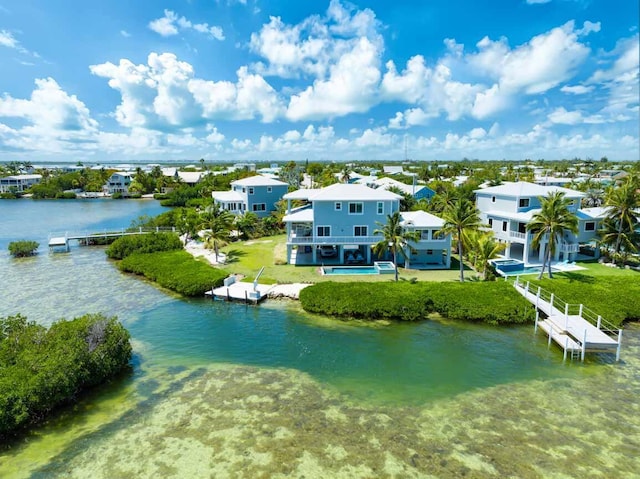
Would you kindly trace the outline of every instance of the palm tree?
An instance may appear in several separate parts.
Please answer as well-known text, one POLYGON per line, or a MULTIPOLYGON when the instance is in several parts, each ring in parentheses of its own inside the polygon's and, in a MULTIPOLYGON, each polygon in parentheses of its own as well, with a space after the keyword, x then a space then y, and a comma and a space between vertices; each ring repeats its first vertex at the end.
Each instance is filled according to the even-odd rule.
POLYGON ((251 212, 244 212, 244 213, 235 217, 235 226, 239 232, 245 239, 253 238, 259 223, 259 218, 255 213, 251 212))
POLYGON ((387 216, 387 223, 375 222, 382 228, 374 230, 374 235, 382 235, 383 238, 372 249, 379 257, 390 251, 392 255, 395 271, 395 281, 398 281, 397 255, 399 252, 406 260, 406 253, 403 247, 407 246, 409 241, 418 241, 420 236, 420 232, 405 230, 401 224, 402 219, 399 210, 387 216))
POLYGON ((480 274, 482 280, 486 280, 489 267, 489 261, 495 258, 504 251, 506 244, 495 241, 493 234, 490 232, 473 231, 466 235, 465 240, 469 246, 469 256, 474 267, 480 274))
POLYGON ((547 240, 547 247, 543 260, 542 268, 538 280, 543 277, 545 266, 548 262, 549 268, 549 278, 552 278, 551 263, 551 259, 556 250, 556 245, 562 238, 567 230, 577 235, 578 229, 578 223, 577 216, 569 209, 572 204, 572 200, 565 197, 563 192, 556 191, 551 193, 546 197, 540 198, 541 210, 533 215, 532 219, 526 226, 527 231, 533 232, 532 244, 534 248, 542 247, 544 240, 547 240))
POLYGON ((481 225, 479 213, 474 204, 469 199, 459 198, 444 210, 443 215, 445 223, 441 231, 446 234, 452 234, 458 245, 458 250, 460 266, 460 281, 464 282, 463 246, 464 240, 464 233, 478 229, 481 225))
MULTIPOLYGON (((618 244, 621 252, 625 254, 637 252, 640 247, 640 234, 634 229, 628 229, 626 228, 619 232, 619 230, 617 222, 609 218, 605 218, 598 233, 601 238, 599 243, 609 248, 613 245, 618 244)), ((613 253, 613 261, 618 262, 622 255, 621 253, 613 253)))
POLYGON ((607 191, 605 197, 605 205, 608 209, 606 218, 617 227, 617 237, 614 246, 614 253, 619 253, 624 234, 635 231, 638 225, 639 219, 637 211, 640 209, 640 194, 638 191, 638 185, 635 177, 629 176, 623 184, 619 187, 611 186, 607 191))
POLYGON ((341 171, 340 176, 340 181, 345 184, 349 183, 349 182, 351 178, 349 170, 349 168, 345 165, 341 171))
POLYGON ((204 236, 205 248, 214 250, 216 262, 218 263, 219 249, 228 244, 234 217, 229 211, 221 209, 215 204, 208 211, 203 214, 205 221, 202 225, 204 232, 204 236))

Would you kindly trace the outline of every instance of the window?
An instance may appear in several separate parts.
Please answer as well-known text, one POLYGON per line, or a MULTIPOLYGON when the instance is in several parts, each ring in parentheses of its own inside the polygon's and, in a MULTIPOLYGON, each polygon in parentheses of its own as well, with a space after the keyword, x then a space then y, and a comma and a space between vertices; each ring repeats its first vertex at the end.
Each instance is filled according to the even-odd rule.
POLYGON ((586 222, 585 225, 585 231, 595 231, 595 222, 586 222))
POLYGON ((429 240, 429 230, 421 230, 420 233, 420 239, 423 240, 429 240))
POLYGON ((432 237, 432 239, 436 240, 440 240, 444 237, 441 231, 439 230, 433 230, 432 237))
POLYGON ((489 227, 492 227, 493 225, 493 219, 489 218, 488 221, 489 227))
POLYGON ((367 230, 368 230, 367 226, 354 226, 354 236, 367 236, 367 230))
POLYGON ((508 231, 507 230, 508 223, 505 221, 502 222, 502 223, 502 231, 504 232, 508 231))
POLYGON ((264 203, 256 203, 252 205, 252 211, 266 211, 266 204, 264 203))
POLYGON ((492 196, 492 201, 491 199, 492 203, 494 203, 496 202, 496 197, 494 196, 492 196))
POLYGON ((384 202, 377 202, 377 214, 380 215, 384 214, 384 202))
POLYGON ((427 256, 428 255, 433 255, 433 250, 429 249, 426 251, 427 256))
POLYGON ((363 214, 363 203, 361 202, 357 202, 353 203, 349 203, 349 214, 363 214))
POLYGON ((524 198, 519 200, 519 207, 521 208, 525 208, 529 207, 530 201, 530 199, 528 198, 524 198))
POLYGON ((341 211, 342 207, 342 203, 340 202, 335 202, 335 203, 334 207, 335 211, 341 211))
POLYGON ((242 193, 245 193, 246 191, 246 190, 243 186, 242 188, 242 193))
POLYGON ((317 229, 317 236, 320 237, 327 237, 331 236, 331 230, 330 226, 318 226, 317 229))
POLYGON ((267 193, 272 193, 272 187, 268 186, 270 187, 267 187, 267 193))
POLYGON ((254 193, 254 189, 253 187, 249 187, 248 192, 251 195, 255 194, 254 193))

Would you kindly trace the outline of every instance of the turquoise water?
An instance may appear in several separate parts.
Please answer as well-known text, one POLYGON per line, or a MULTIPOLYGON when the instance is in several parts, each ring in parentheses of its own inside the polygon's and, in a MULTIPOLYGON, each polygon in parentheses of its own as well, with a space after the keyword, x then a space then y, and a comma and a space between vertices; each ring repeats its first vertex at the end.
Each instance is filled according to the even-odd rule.
POLYGON ((373 267, 324 267, 323 270, 325 275, 364 275, 379 274, 379 270, 372 266, 373 267))
MULTIPOLYGON (((509 272, 501 272, 503 276, 507 276, 511 277, 513 276, 524 275, 539 274, 541 270, 541 267, 526 267, 521 270, 509 272)), ((560 272, 554 268, 551 269, 553 273, 560 272)), ((547 267, 544 272, 548 271, 547 267)))
POLYGON ((78 229, 126 226, 133 217, 163 210, 154 202, 30 202, 0 201, 0 269, 2 273, 0 316, 21 312, 42 323, 95 311, 118 315, 131 332, 135 353, 133 373, 85 397, 77 406, 63 412, 0 454, 0 477, 428 477, 570 477, 598 472, 602 477, 632 476, 640 467, 640 330, 628 327, 621 365, 596 356, 585 364, 561 362, 561 354, 528 327, 499 328, 438 321, 400 324, 345 322, 311 316, 299 311, 296 303, 269 301, 258 307, 200 299, 182 300, 140 279, 119 273, 100 247, 73 247, 70 254, 42 254, 17 261, 6 254, 6 243, 13 239, 46 237, 50 230, 65 229, 64 217, 78 229))

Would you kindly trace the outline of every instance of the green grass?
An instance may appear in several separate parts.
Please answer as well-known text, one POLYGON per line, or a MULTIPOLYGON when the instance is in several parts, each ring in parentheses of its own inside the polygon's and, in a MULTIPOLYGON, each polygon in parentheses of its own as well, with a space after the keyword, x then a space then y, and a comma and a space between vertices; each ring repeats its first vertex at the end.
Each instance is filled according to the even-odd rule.
POLYGON ((640 321, 640 272, 629 270, 604 266, 595 261, 581 262, 577 265, 587 268, 584 270, 554 274, 554 279, 549 279, 547 275, 540 281, 535 275, 528 278, 531 283, 552 292, 561 300, 574 304, 583 304, 590 309, 618 327, 625 321, 640 321))
MULTIPOLYGON (((234 242, 221 250, 227 254, 227 262, 224 267, 231 273, 238 273, 246 276, 245 281, 252 281, 261 267, 266 267, 259 282, 265 284, 284 283, 314 283, 327 281, 340 282, 354 282, 354 276, 324 276, 319 273, 319 266, 297 266, 286 264, 275 264, 286 262, 286 234, 242 242, 234 242)), ((418 281, 450 281, 457 280, 459 276, 458 263, 454 257, 451 269, 447 270, 420 271, 401 268, 399 270, 401 280, 410 280, 414 278, 418 281)), ((386 282, 393 281, 393 275, 369 275, 360 277, 358 281, 373 282, 386 282)), ((465 274, 469 275, 474 273, 465 266, 465 274)))

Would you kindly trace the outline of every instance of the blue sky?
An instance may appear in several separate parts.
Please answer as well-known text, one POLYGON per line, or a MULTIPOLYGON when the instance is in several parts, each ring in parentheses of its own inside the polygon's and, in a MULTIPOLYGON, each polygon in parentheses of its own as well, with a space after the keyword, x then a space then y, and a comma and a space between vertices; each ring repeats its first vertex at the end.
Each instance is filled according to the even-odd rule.
POLYGON ((562 158, 607 156, 610 160, 637 160, 639 156, 639 74, 638 1, 626 0, 424 0, 376 1, 154 0, 91 2, 72 0, 0 0, 0 160, 119 161, 209 160, 214 161, 313 161, 402 160, 406 156, 418 160, 562 158))

